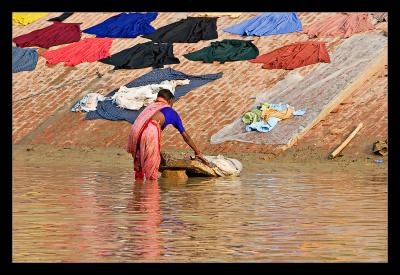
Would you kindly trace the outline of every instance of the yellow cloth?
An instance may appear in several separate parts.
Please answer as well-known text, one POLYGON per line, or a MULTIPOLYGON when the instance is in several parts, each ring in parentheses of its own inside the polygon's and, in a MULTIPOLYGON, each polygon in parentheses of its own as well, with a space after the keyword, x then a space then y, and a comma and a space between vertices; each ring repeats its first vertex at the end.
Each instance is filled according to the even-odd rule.
POLYGON ((284 111, 280 111, 273 109, 265 109, 262 113, 262 115, 261 115, 264 121, 269 121, 267 120, 271 117, 275 117, 283 120, 291 117, 293 112, 296 110, 292 107, 290 107, 284 111))
POLYGON ((231 18, 237 18, 243 13, 236 13, 220 12, 222 13, 214 12, 210 12, 208 13, 200 13, 199 16, 211 17, 216 16, 229 16, 231 18))
POLYGON ((47 15, 49 13, 45 12, 14 12, 12 15, 13 24, 14 23, 18 23, 22 25, 27 25, 47 15))

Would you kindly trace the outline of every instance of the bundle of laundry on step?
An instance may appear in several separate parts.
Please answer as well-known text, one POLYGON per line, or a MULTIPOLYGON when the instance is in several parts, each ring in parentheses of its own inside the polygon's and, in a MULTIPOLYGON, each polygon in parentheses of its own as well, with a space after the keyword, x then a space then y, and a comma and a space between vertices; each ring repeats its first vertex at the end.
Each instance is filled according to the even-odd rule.
POLYGON ((142 86, 129 88, 125 86, 121 86, 120 88, 111 98, 119 107, 131 110, 138 110, 144 106, 148 105, 156 100, 158 92, 162 89, 169 89, 174 95, 176 86, 182 85, 186 85, 190 83, 189 78, 184 80, 165 80, 158 84, 153 84, 142 86))
POLYGON ((204 156, 205 159, 209 162, 215 166, 212 168, 218 176, 239 176, 241 171, 243 167, 241 162, 239 160, 225 157, 221 155, 217 155, 219 156, 204 156))
POLYGON ((245 113, 242 118, 242 121, 246 124, 245 131, 248 132, 255 130, 261 132, 268 132, 272 130, 276 126, 278 122, 282 120, 287 119, 293 116, 301 116, 305 114, 306 110, 304 109, 300 109, 296 111, 294 107, 287 104, 278 103, 280 104, 274 104, 266 102, 267 103, 261 103, 257 108, 245 113))

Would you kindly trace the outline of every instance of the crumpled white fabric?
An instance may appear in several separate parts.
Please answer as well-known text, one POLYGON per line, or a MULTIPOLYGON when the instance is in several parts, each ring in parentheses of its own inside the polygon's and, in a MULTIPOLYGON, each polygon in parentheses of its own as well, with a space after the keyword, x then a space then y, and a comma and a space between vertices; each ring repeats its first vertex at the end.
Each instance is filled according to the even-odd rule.
POLYGON ((217 155, 219 156, 204 156, 205 159, 216 166, 212 168, 216 173, 217 175, 222 176, 239 176, 243 168, 242 164, 239 160, 225 157, 221 155, 217 155))
POLYGON ((190 80, 187 79, 183 80, 165 80, 158 84, 153 84, 142 86, 129 88, 125 86, 121 86, 119 90, 111 97, 114 103, 116 103, 119 107, 131 110, 138 110, 144 106, 146 106, 155 101, 157 97, 158 92, 162 89, 168 89, 174 94, 176 86, 181 85, 186 85, 190 83, 190 80))
POLYGON ((86 95, 72 107, 71 111, 74 112, 84 112, 95 111, 97 107, 98 101, 103 101, 107 99, 107 98, 97 93, 89 93, 86 95))

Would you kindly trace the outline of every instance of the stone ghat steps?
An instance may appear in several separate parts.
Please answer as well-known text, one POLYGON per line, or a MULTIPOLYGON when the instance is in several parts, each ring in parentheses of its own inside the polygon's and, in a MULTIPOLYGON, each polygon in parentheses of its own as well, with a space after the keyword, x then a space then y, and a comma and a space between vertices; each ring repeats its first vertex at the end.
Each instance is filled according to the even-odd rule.
POLYGON ((289 148, 299 139, 350 95, 367 80, 387 64, 387 38, 380 34, 356 34, 341 44, 331 56, 331 63, 321 63, 310 73, 304 77, 298 76, 297 72, 293 71, 271 89, 258 95, 254 107, 263 102, 278 103, 287 103, 296 108, 307 108, 305 115, 281 121, 273 130, 267 133, 245 132, 243 123, 240 116, 232 123, 226 126, 211 137, 211 143, 215 144, 231 140, 261 144, 281 145, 282 150, 289 148))
MULTIPOLYGON (((121 147, 125 146, 130 127, 130 123, 101 120, 89 121, 84 120, 84 114, 69 113, 69 108, 80 98, 89 91, 95 91, 104 95, 113 90, 150 71, 150 69, 111 71, 111 66, 98 62, 81 64, 74 68, 68 68, 60 64, 48 66, 43 58, 39 58, 39 62, 35 71, 13 74, 13 144, 50 144, 60 146, 121 147), (104 74, 102 78, 97 78, 96 71, 104 74), (26 99, 22 98, 35 95, 26 99)), ((188 74, 203 74, 223 72, 224 77, 195 90, 180 99, 174 106, 181 115, 185 127, 201 150, 214 153, 233 152, 256 152, 277 154, 281 149, 275 144, 255 144, 231 141, 220 144, 210 144, 210 137, 251 107, 253 103, 251 97, 260 92, 270 89, 291 72, 283 70, 262 70, 260 65, 244 61, 221 64, 216 63, 210 64, 189 61, 182 57, 182 54, 208 46, 211 41, 202 41, 195 44, 184 43, 174 45, 174 53, 182 62, 170 67, 188 74)), ((254 42, 262 54, 290 43, 308 40, 307 36, 299 33, 293 33, 282 35, 256 38, 254 42)), ((76 13, 64 22, 84 22, 82 29, 101 22, 115 13, 76 13)), ((175 129, 168 127, 163 134, 162 147, 168 150, 176 150, 189 149, 175 129)), ((222 17, 218 19, 218 27, 219 39, 240 39, 239 36, 224 33, 221 29, 256 15, 252 12, 237 19, 222 17)), ((155 27, 163 26, 196 13, 160 13, 154 23, 155 27)), ((13 26, 13 37, 49 25, 47 21, 39 20, 27 26, 13 26)), ((140 38, 134 39, 117 39, 113 44, 112 53, 148 40, 140 38)), ((307 26, 322 18, 330 15, 330 13, 298 13, 303 26, 307 26)), ((379 117, 387 113, 387 101, 381 96, 374 103, 375 109, 368 111, 379 117)), ((340 39, 324 39, 330 55, 346 40, 340 39)), ((357 98, 361 100, 368 94, 368 90, 377 83, 372 81, 359 92, 357 98)), ((363 120, 366 110, 355 105, 348 108, 363 120)), ((317 67, 312 65, 295 70, 305 77, 317 67)), ((374 130, 382 132, 387 131, 387 126, 380 122, 374 130)), ((366 128, 366 131, 361 130, 360 134, 375 135, 372 129, 366 128)), ((375 92, 381 95, 387 94, 383 84, 382 89, 375 92)), ((352 121, 349 119, 341 122, 343 126, 350 125, 352 121)), ((341 113, 332 114, 329 115, 341 119, 341 113)), ((50 13, 48 18, 59 15, 59 13, 50 13)), ((83 38, 91 36, 83 33, 83 38)), ((312 128, 309 133, 316 132, 312 128)))

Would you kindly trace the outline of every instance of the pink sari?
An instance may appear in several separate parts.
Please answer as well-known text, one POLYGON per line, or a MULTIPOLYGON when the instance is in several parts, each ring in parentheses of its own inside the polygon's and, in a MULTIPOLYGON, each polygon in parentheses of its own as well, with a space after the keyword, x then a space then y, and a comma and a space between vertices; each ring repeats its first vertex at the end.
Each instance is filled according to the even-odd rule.
POLYGON ((134 160, 135 179, 143 179, 146 175, 146 179, 153 180, 158 179, 158 172, 161 158, 160 154, 161 130, 159 124, 151 120, 151 118, 156 112, 165 107, 170 106, 163 102, 156 101, 147 106, 138 116, 131 128, 127 148, 128 153, 131 153, 134 160))

